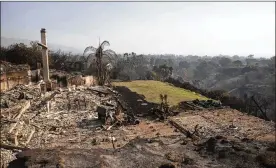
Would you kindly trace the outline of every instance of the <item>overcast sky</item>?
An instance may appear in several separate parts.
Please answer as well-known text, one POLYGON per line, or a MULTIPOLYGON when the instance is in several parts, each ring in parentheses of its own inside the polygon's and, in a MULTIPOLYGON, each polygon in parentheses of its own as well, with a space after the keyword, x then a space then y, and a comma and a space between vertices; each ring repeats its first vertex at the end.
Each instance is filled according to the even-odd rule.
POLYGON ((210 55, 210 56, 222 54, 229 55, 250 55, 270 57, 275 55, 275 2, 161 2, 148 2, 146 3, 138 2, 50 2, 1 2, 1 36, 13 38, 20 38, 32 40, 40 40, 40 28, 46 28, 48 35, 48 42, 67 46, 82 49, 89 45, 98 46, 99 36, 101 40, 108 40, 111 44, 110 48, 120 53, 127 52, 135 52, 138 54, 162 54, 166 53, 190 55, 210 55))

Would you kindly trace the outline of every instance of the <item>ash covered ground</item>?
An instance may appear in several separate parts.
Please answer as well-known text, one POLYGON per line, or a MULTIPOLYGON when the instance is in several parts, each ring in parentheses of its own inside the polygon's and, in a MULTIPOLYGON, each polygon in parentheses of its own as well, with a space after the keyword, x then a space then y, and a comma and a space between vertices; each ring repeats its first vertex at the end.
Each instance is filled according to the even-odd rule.
POLYGON ((1 94, 1 167, 74 167, 78 168, 89 167, 104 167, 108 168, 127 167, 161 167, 166 168, 175 167, 196 168, 209 167, 213 168, 218 167, 232 168, 275 167, 275 123, 244 114, 238 111, 228 108, 219 109, 193 110, 178 109, 178 115, 169 116, 162 120, 148 111, 158 105, 145 101, 142 95, 132 92, 128 88, 120 87, 115 88, 101 87, 88 87, 82 86, 59 89, 41 95, 38 86, 34 85, 27 86, 19 85, 13 89, 1 94), (98 118, 98 107, 102 107, 110 115, 116 117, 116 123, 112 117, 104 121, 98 118), (118 106, 122 106, 121 112, 118 106))

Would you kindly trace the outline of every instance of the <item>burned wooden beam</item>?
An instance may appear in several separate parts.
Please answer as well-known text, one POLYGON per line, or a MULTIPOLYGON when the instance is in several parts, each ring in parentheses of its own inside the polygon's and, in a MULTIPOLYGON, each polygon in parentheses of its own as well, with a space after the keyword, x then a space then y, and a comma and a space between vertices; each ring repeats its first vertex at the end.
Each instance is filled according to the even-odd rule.
POLYGON ((254 98, 254 96, 251 97, 252 100, 256 105, 261 112, 264 118, 264 119, 268 121, 269 120, 266 114, 259 105, 254 98))
POLYGON ((17 125, 19 122, 19 120, 22 115, 30 106, 30 101, 28 101, 24 103, 23 106, 15 118, 15 119, 17 122, 13 124, 12 125, 9 131, 9 133, 11 133, 17 125))
POLYGON ((21 151, 26 150, 30 149, 26 147, 21 147, 12 145, 8 145, 6 144, 0 143, 0 147, 4 149, 11 150, 23 150, 21 151))
POLYGON ((169 120, 169 123, 172 125, 187 137, 193 139, 191 140, 196 140, 197 138, 196 134, 198 134, 198 125, 195 126, 195 129, 193 133, 192 133, 188 130, 184 128, 179 124, 176 122, 172 120, 169 120))
POLYGON ((106 90, 99 88, 89 88, 90 91, 95 92, 99 95, 104 94, 106 96, 112 93, 111 91, 106 90))

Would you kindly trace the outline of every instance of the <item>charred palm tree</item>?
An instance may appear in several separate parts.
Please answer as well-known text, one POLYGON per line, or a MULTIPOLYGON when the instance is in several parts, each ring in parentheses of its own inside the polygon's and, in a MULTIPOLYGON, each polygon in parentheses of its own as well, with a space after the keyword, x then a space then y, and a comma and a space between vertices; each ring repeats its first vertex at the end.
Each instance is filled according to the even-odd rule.
POLYGON ((84 55, 89 52, 91 53, 86 57, 86 62, 87 66, 89 66, 91 62, 91 58, 95 57, 96 58, 97 74, 98 84, 100 85, 104 85, 108 77, 108 68, 111 67, 106 65, 114 64, 116 60, 117 55, 116 54, 114 51, 109 49, 105 50, 104 51, 105 46, 109 46, 110 45, 108 41, 103 41, 101 44, 100 42, 98 48, 96 48, 92 46, 87 47, 84 51, 84 55))

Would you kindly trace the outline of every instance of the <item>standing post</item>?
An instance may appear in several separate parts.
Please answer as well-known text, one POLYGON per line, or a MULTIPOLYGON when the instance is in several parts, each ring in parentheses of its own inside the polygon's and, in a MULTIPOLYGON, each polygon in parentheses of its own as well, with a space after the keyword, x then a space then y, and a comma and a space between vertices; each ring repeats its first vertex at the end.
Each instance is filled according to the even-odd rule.
POLYGON ((49 76, 49 70, 48 55, 47 41, 46 36, 46 29, 44 28, 42 28, 40 32, 41 32, 41 42, 45 47, 46 45, 45 49, 43 46, 42 49, 42 53, 43 69, 43 74, 44 80, 45 82, 49 82, 50 81, 49 76))
POLYGON ((45 28, 42 28, 40 32, 41 32, 41 43, 37 43, 42 47, 42 55, 43 71, 43 78, 46 85, 47 92, 48 91, 52 90, 52 84, 49 77, 49 71, 48 54, 48 49, 47 45, 46 32, 45 28))

